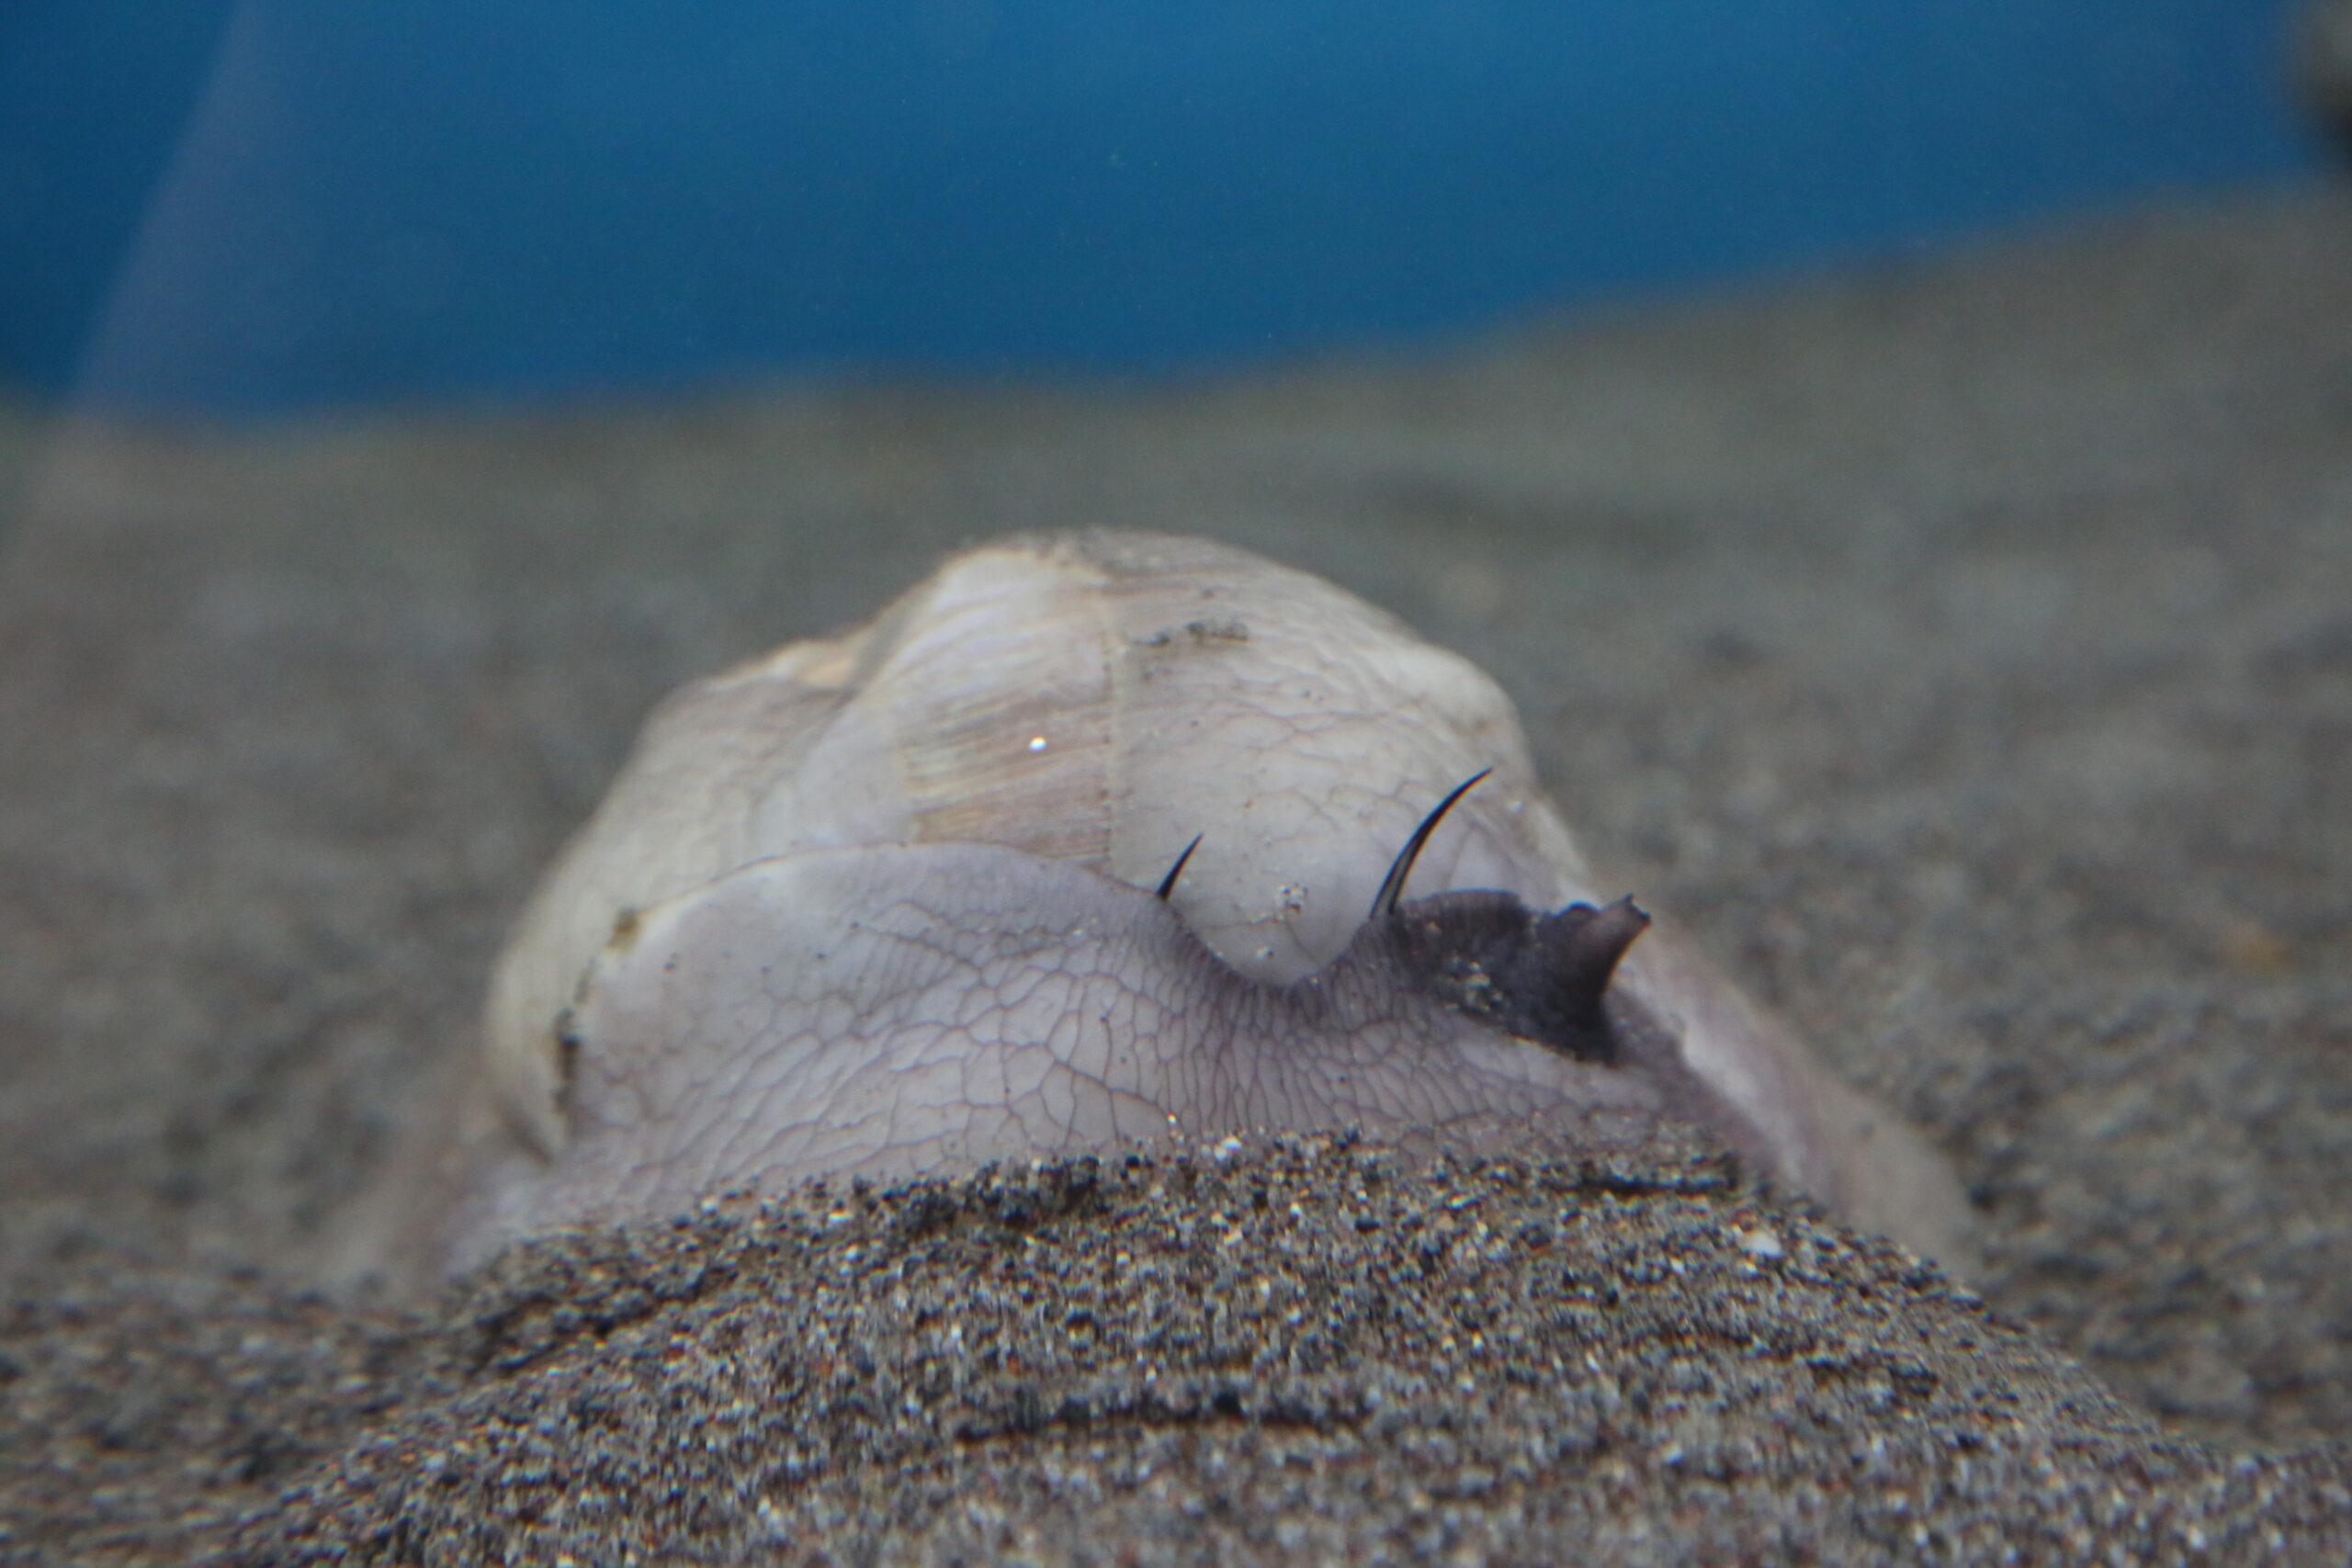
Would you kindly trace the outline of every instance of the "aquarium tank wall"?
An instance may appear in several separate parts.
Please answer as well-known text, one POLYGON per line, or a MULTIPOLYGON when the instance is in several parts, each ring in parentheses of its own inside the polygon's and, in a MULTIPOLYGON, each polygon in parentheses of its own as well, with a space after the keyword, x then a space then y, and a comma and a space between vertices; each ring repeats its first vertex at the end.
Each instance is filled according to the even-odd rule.
POLYGON ((0 378, 46 400, 200 415, 277 414, 393 401, 577 398, 814 377, 992 378, 1183 373, 1445 339, 1565 307, 1914 252, 2177 191, 2300 177, 2317 159, 2286 91, 2290 0, 804 0, 771 6, 383 0, 322 7, 276 0, 17 0, 0 13, 0 378))

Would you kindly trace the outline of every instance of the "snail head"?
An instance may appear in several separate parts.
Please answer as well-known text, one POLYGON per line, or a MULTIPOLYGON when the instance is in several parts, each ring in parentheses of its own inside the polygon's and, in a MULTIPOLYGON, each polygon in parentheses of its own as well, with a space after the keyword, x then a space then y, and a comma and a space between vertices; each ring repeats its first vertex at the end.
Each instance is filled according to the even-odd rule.
POLYGON ((1400 897, 1412 865, 1450 808, 1492 772, 1490 768, 1472 776, 1446 795, 1421 822, 1393 863, 1374 901, 1371 917, 1388 925, 1396 959, 1407 985, 1504 1032, 1542 1044, 1582 1061, 1614 1066, 1618 1052, 1602 1005, 1608 987, 1621 959, 1651 921, 1627 897, 1603 908, 1574 902, 1551 914, 1531 908, 1512 893, 1486 890, 1453 891, 1407 902, 1400 897))

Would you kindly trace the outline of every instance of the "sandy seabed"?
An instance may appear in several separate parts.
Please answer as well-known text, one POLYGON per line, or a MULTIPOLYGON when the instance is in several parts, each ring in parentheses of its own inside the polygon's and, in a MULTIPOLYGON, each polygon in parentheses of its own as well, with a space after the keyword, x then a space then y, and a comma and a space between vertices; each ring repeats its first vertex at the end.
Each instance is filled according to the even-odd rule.
POLYGON ((0 468, 17 487, 0 594, 0 1562, 1166 1562, 2182 1561, 2352 1557, 2352 201, 2321 195, 2197 208, 1832 282, 1528 332, 1442 359, 1359 362, 1184 390, 755 394, 656 409, 400 420, 239 435, 0 425, 0 468), (1981 1212, 1985 1269, 1966 1284, 1754 1189, 1724 1162, 1419 1166, 1339 1139, 1066 1165, 899 1192, 844 1189, 524 1248, 422 1311, 324 1299, 302 1279, 400 1138, 469 1061, 472 1011, 503 926, 662 690, 741 655, 860 617, 958 540, 1090 523, 1216 534, 1330 576, 1484 662, 1514 693, 1563 808, 1614 877, 1683 920, 1848 1076, 1898 1104, 1953 1157, 1981 1212))

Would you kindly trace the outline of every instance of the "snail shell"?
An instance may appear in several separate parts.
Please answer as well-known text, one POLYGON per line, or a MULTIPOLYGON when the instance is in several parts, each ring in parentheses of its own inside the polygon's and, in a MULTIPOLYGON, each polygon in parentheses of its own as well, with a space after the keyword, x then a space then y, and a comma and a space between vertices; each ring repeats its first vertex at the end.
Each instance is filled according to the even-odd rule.
POLYGON ((1963 1206, 1942 1162, 1898 1122, 1837 1083, 1668 930, 1652 931, 1614 965, 1640 922, 1566 963, 1595 1033, 1552 1039, 1481 1002, 1492 973, 1557 974, 1560 962, 1463 954, 1491 935, 1515 953, 1584 927, 1589 912, 1538 927, 1536 914, 1600 901, 1594 877, 1537 784, 1511 706, 1485 673, 1331 584, 1227 546, 1178 537, 1102 533, 1004 540, 958 555, 857 631, 797 645, 677 693, 656 711, 611 794, 537 890, 495 973, 485 1025, 492 1093, 521 1149, 488 1162, 444 1238, 459 1264, 506 1238, 578 1219, 668 1212, 705 1195, 839 1172, 899 1177, 1163 1136, 1347 1126, 1407 1146, 1552 1149, 1634 1145, 1668 1126, 1697 1124, 1854 1219, 1951 1260, 1962 1256, 1963 1206), (1491 769, 1429 837, 1397 914, 1366 919, 1385 872, 1438 798, 1491 769))

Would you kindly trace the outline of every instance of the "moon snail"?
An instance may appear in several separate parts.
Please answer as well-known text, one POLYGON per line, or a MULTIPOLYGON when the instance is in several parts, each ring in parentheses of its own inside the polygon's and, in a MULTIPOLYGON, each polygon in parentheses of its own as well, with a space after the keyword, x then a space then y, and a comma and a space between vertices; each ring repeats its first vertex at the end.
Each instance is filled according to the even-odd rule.
POLYGON ((857 630, 795 645, 677 692, 655 711, 607 798, 565 850, 526 910, 492 978, 475 1137, 430 1221, 436 1267, 462 1269, 508 1240, 582 1222, 667 1214, 723 1192, 782 1190, 814 1176, 920 1177, 1003 1160, 1271 1131, 1345 1130, 1405 1150, 1555 1154, 1640 1148, 1698 1130, 1851 1221, 1959 1266, 1966 1257, 1965 1205, 1944 1161, 1900 1121, 1838 1082, 1671 929, 1600 886, 1535 778, 1516 716, 1488 676, 1332 584, 1231 547, 1182 537, 1102 532, 1001 540, 958 554, 857 630))

